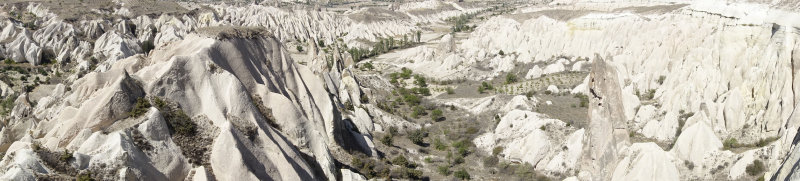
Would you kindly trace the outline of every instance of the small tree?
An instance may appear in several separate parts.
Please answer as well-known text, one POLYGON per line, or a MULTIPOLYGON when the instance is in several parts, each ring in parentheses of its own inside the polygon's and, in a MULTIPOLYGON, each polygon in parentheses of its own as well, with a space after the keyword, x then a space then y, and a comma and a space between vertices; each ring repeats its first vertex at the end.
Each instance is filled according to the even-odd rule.
POLYGON ((506 55, 505 54, 503 50, 500 50, 498 54, 502 56, 506 55))

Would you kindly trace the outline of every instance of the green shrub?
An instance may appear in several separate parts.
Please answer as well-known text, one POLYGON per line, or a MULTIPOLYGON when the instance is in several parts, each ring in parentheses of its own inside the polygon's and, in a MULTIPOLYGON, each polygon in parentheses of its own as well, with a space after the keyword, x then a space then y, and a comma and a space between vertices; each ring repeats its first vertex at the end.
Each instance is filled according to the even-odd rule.
POLYGON ((423 160, 427 163, 432 163, 433 161, 431 157, 427 157, 423 160))
POLYGON ((455 177, 460 179, 463 180, 470 180, 470 175, 465 169, 461 169, 461 170, 455 172, 454 175, 455 177))
POLYGON ((755 176, 760 174, 764 172, 766 168, 761 160, 755 160, 754 162, 746 167, 746 173, 747 173, 752 176, 755 176))
POLYGON ((434 140, 433 144, 435 149, 442 151, 446 150, 448 146, 441 141, 441 140, 437 138, 437 139, 434 140))
POLYGON ((463 156, 459 155, 457 155, 453 157, 452 162, 453 165, 456 165, 464 163, 464 161, 465 161, 463 156))
POLYGON ((423 173, 422 171, 410 168, 403 168, 399 171, 401 177, 410 179, 414 180, 418 180, 422 179, 423 173))
POLYGON ((489 90, 491 90, 495 88, 490 84, 489 83, 484 81, 484 82, 481 83, 481 85, 484 89, 489 90))
POLYGON ((728 138, 730 139, 726 139, 723 143, 723 145, 725 149, 729 149, 734 148, 739 146, 738 141, 734 138, 728 138))
POLYGON ((449 166, 443 165, 441 165, 437 167, 437 172, 441 175, 446 176, 450 175, 450 173, 449 166))
POLYGON ((662 84, 664 83, 666 77, 662 75, 662 76, 659 77, 657 81, 657 83, 661 85, 662 84))
POLYGON ((431 113, 430 115, 432 120, 437 121, 443 118, 443 111, 439 109, 434 109, 431 113))
POLYGON ((403 167, 410 167, 411 165, 411 164, 404 156, 400 155, 398 156, 397 156, 393 159, 391 161, 392 164, 397 165, 403 167))
POLYGON ((404 100, 408 105, 413 106, 419 105, 421 102, 420 98, 415 95, 411 94, 407 94, 409 95, 404 96, 404 100))
POLYGON ((361 96, 360 94, 360 102, 365 104, 368 103, 369 103, 369 98, 366 94, 362 94, 361 96))
POLYGON ((499 55, 504 56, 505 54, 503 50, 500 50, 498 53, 499 55))
POLYGON ((396 127, 392 126, 391 125, 388 129, 390 135, 397 135, 398 133, 398 129, 396 127))
POLYGON ((76 175, 76 180, 79 181, 93 181, 96 179, 92 178, 90 171, 89 173, 81 174, 76 175))
POLYGON ((494 166, 499 162, 499 159, 496 157, 487 157, 483 159, 483 163, 485 167, 489 167, 494 166))
POLYGON ((485 88, 483 86, 479 86, 477 90, 479 94, 481 94, 485 93, 485 88))
POLYGON ((455 94, 454 89, 450 87, 447 87, 446 89, 446 93, 451 95, 454 94, 455 94))
POLYGON ((459 155, 465 156, 469 154, 469 141, 465 140, 461 140, 461 141, 454 142, 450 145, 454 148, 455 148, 459 155))
POLYGON ((150 102, 147 99, 141 97, 137 98, 136 102, 133 108, 132 107, 128 114, 132 117, 138 117, 146 113, 151 106, 150 102))
POLYGON ((3 62, 6 64, 14 64, 15 63, 12 59, 6 58, 3 62))
POLYGON ((499 155, 504 149, 504 147, 500 146, 498 146, 494 148, 492 152, 492 155, 495 156, 499 155))
POLYGON ((411 114, 411 118, 412 117, 416 119, 417 119, 421 116, 419 115, 423 115, 427 114, 425 110, 420 106, 416 106, 411 109, 413 109, 411 114))
POLYGON ((421 129, 413 131, 409 133, 408 132, 407 138, 413 143, 418 145, 422 145, 423 144, 423 140, 425 136, 425 134, 423 130, 421 129))
POLYGON ((69 152, 68 150, 64 150, 64 151, 60 157, 59 156, 59 160, 66 163, 67 162, 72 159, 73 159, 73 153, 69 152))
POLYGON ((299 45, 298 46, 297 44, 296 49, 298 52, 303 52, 303 46, 299 45))
POLYGON ((416 75, 414 76, 415 80, 415 84, 419 87, 427 87, 426 79, 423 77, 419 75, 416 75))
POLYGON ((579 106, 582 107, 588 107, 589 99, 587 95, 581 94, 575 94, 574 97, 579 99, 579 106))
POLYGON ((167 102, 155 96, 154 101, 156 106, 163 114, 164 118, 168 124, 167 125, 171 133, 188 136, 194 135, 197 129, 196 125, 191 119, 183 110, 179 108, 175 109, 169 106, 167 102))
POLYGON ((354 106, 352 102, 348 101, 347 100, 344 104, 344 108, 347 110, 354 111, 354 106))
POLYGON ((363 63, 363 68, 367 70, 373 70, 374 68, 373 64, 369 62, 368 62, 364 64, 363 63))
POLYGON ((402 68, 401 69, 401 74, 400 72, 399 76, 404 79, 409 79, 413 73, 410 69, 404 67, 402 68))
POLYGON ((385 134, 380 140, 381 143, 387 146, 393 146, 393 136, 390 134, 385 134))
POLYGON ((505 83, 508 84, 514 83, 517 82, 517 76, 515 74, 509 73, 506 76, 505 83))

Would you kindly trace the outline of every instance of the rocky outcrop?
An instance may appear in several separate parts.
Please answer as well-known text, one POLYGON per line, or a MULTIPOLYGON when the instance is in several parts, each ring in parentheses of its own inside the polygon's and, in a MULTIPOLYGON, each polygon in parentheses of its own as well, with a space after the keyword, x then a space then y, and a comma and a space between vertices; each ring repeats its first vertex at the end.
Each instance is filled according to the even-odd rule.
POLYGON ((613 168, 620 159, 617 151, 627 144, 629 144, 627 127, 625 125, 626 120, 624 113, 621 91, 617 70, 598 55, 596 55, 590 76, 589 93, 589 121, 586 132, 588 139, 585 140, 584 155, 581 161, 582 172, 580 175, 583 179, 596 178, 602 178, 607 179, 612 176, 613 168))

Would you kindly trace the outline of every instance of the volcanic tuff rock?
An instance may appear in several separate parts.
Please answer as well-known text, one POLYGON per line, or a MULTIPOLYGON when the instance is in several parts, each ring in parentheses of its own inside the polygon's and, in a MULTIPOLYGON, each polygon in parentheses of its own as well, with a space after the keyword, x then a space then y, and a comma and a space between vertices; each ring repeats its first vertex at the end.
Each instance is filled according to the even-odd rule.
POLYGON ((797 23, 790 21, 799 17, 796 1, 630 1, 462 2, 426 1, 401 3, 348 1, 312 2, 194 2, 106 0, 39 2, 12 0, 0 6, 0 57, 6 59, 0 66, 0 150, 6 152, 0 164, 0 178, 10 180, 67 179, 86 174, 98 180, 361 180, 390 176, 394 178, 445 180, 468 173, 473 180, 535 179, 544 177, 568 180, 623 180, 796 179, 800 154, 797 143, 800 118, 796 115, 799 85, 795 60, 800 59, 797 23))

